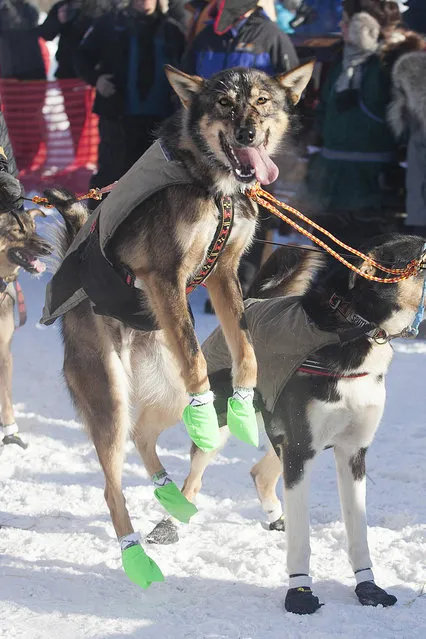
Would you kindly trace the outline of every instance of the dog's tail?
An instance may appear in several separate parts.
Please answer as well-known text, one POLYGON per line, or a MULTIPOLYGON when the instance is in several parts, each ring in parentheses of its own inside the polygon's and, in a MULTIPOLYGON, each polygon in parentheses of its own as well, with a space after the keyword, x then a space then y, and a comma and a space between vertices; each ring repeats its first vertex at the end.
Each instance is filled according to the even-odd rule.
POLYGON ((86 206, 81 202, 76 199, 75 195, 62 188, 55 188, 51 189, 47 189, 44 193, 46 197, 49 201, 59 212, 64 221, 64 225, 61 225, 59 231, 57 231, 54 239, 55 251, 57 258, 63 259, 69 247, 80 229, 88 219, 89 212, 86 206))
POLYGON ((298 247, 292 246, 283 246, 272 253, 272 254, 259 271, 248 292, 247 297, 260 298, 268 298, 282 296, 303 296, 310 287, 317 273, 325 264, 325 258, 320 252, 310 250, 310 247, 298 247))

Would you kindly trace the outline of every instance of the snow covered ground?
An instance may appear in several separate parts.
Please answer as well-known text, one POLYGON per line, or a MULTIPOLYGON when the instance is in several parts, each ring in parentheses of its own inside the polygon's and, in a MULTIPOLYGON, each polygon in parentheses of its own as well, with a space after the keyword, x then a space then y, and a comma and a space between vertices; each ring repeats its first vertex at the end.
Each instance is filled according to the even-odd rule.
MULTIPOLYGON (((326 605, 312 617, 300 617, 284 612, 285 582, 285 535, 266 530, 248 471, 261 453, 233 439, 207 470, 203 489, 198 501, 199 513, 190 525, 181 528, 181 541, 175 546, 149 546, 148 551, 163 570, 167 580, 144 592, 128 581, 121 568, 120 554, 103 496, 103 476, 92 447, 76 420, 60 374, 62 355, 58 327, 43 328, 38 325, 47 277, 35 281, 24 274, 21 279, 29 310, 29 323, 14 336, 14 399, 22 435, 31 444, 25 452, 13 446, 0 449, 0 575, 0 636, 6 638, 89 639, 306 639, 352 638, 419 639, 426 638, 426 595, 420 595, 426 580, 426 443, 425 342, 399 345, 388 379, 388 403, 382 426, 368 456, 368 489, 369 537, 377 582, 398 597, 398 604, 390 609, 363 608, 355 598, 350 567, 345 552, 345 535, 340 516, 332 453, 323 453, 312 482, 312 570, 316 593, 326 605)), ((163 515, 149 480, 130 442, 124 472, 125 497, 136 528, 146 535, 163 515)), ((189 441, 181 425, 162 436, 160 456, 178 484, 182 482, 188 469, 189 441)), ((204 290, 193 294, 199 335, 204 337, 217 320, 202 314, 204 290)))

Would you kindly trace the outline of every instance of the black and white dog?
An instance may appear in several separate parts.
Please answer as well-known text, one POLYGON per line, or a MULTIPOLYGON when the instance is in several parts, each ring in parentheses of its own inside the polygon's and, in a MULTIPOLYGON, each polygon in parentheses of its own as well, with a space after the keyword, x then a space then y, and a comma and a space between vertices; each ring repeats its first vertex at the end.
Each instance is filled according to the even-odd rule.
MULTIPOLYGON (((282 525, 281 506, 275 491, 280 474, 284 475, 284 495, 289 587, 285 603, 287 611, 302 614, 314 613, 321 605, 311 589, 308 494, 310 473, 316 457, 326 448, 333 447, 336 462, 341 506, 348 538, 349 556, 357 583, 355 591, 361 604, 391 606, 397 599, 375 585, 367 538, 367 526, 365 508, 365 457, 379 424, 385 406, 385 376, 392 358, 391 338, 405 335, 423 310, 426 286, 424 270, 402 282, 388 284, 369 281, 319 252, 295 247, 284 247, 275 252, 265 264, 251 290, 252 299, 246 301, 246 317, 258 361, 257 408, 262 414, 266 430, 273 447, 251 471, 262 505, 275 529, 282 525)), ((366 252, 380 264, 395 268, 405 268, 408 263, 425 255, 424 239, 394 234, 373 242, 366 252)), ((223 411, 231 380, 230 359, 221 331, 217 329, 203 345, 219 415, 223 411)), ((192 446, 191 471, 182 490, 192 500, 200 489, 202 475, 212 456, 192 446)), ((149 541, 164 543, 157 534, 171 528, 171 520, 158 524, 149 541)), ((363 272, 383 277, 383 273, 368 263, 357 263, 363 272)))

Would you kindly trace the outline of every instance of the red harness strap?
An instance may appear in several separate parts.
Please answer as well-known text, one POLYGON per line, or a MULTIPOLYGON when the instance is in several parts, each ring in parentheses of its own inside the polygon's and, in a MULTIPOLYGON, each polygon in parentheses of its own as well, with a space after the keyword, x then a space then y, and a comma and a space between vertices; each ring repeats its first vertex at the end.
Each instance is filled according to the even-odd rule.
POLYGON ((21 327, 26 323, 27 319, 27 312, 25 300, 23 292, 19 283, 16 279, 14 283, 16 292, 16 296, 18 311, 19 323, 17 327, 16 325, 16 330, 21 327))
POLYGON ((348 375, 335 373, 331 371, 318 362, 317 361, 308 359, 297 369, 297 372, 305 373, 306 374, 320 376, 337 379, 355 379, 367 376, 369 373, 365 372, 361 373, 347 374, 348 375))
POLYGON ((349 375, 343 375, 331 373, 332 372, 321 371, 301 366, 296 370, 299 372, 305 373, 307 374, 320 376, 338 379, 354 379, 367 376, 370 373, 361 373, 349 375))
POLYGON ((220 206, 218 206, 220 217, 215 235, 208 249, 207 257, 202 267, 198 273, 188 285, 186 289, 187 294, 191 293, 198 285, 203 284, 213 269, 221 253, 225 247, 229 238, 232 229, 234 218, 234 210, 232 197, 223 195, 220 199, 220 206))

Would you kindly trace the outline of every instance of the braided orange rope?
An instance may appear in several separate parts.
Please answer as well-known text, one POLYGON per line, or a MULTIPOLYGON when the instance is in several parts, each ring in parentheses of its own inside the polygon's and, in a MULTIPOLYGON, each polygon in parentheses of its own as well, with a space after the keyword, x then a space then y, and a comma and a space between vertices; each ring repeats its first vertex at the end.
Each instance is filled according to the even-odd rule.
POLYGON ((342 242, 328 231, 308 218, 296 209, 276 199, 270 194, 262 189, 258 183, 253 187, 245 191, 246 195, 297 230, 300 233, 307 237, 313 242, 318 245, 343 264, 349 269, 366 279, 382 283, 395 283, 407 279, 412 276, 418 274, 422 264, 421 259, 414 259, 407 265, 405 269, 391 269, 383 266, 370 257, 342 242), (322 240, 318 238, 274 207, 271 202, 292 213, 312 227, 318 230, 347 251, 357 256, 378 269, 384 272, 392 274, 398 274, 398 277, 388 278, 383 278, 367 274, 345 259, 322 240))
MULTIPOLYGON (((86 199, 90 199, 101 200, 104 192, 108 192, 102 189, 92 188, 88 193, 77 196, 76 200, 80 201, 86 199)), ((31 200, 33 203, 42 205, 46 208, 54 208, 54 205, 50 204, 48 199, 41 196, 35 195, 31 200)))

